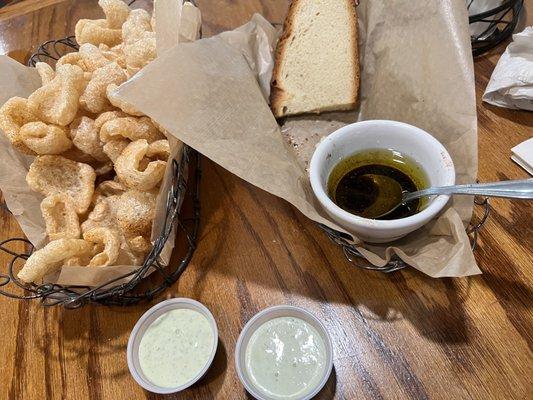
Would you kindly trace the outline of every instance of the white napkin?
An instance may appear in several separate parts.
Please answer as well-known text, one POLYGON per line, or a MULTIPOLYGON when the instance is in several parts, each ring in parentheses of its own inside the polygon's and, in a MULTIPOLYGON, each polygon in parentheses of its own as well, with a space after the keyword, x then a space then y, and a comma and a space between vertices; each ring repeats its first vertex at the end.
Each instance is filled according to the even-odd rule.
POLYGON ((526 28, 523 32, 513 35, 513 41, 508 47, 500 59, 493 73, 490 81, 483 96, 484 101, 494 105, 515 109, 523 109, 533 111, 533 25, 526 28))
POLYGON ((511 159, 523 168, 530 174, 533 175, 533 138, 531 138, 516 146, 512 150, 512 154, 511 159))

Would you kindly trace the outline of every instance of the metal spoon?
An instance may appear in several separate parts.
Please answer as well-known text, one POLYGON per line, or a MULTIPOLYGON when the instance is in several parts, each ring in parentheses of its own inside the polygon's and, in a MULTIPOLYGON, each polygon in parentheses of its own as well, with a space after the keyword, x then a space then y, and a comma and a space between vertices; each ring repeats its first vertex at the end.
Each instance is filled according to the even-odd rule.
POLYGON ((490 183, 458 185, 438 187, 434 187, 414 192, 403 191, 400 185, 394 180, 386 176, 371 174, 365 176, 373 180, 378 187, 382 187, 386 184, 391 188, 386 199, 381 196, 371 208, 378 210, 388 209, 388 211, 382 213, 373 218, 379 218, 389 214, 394 211, 400 206, 418 198, 435 195, 480 195, 488 197, 494 197, 533 200, 533 179, 519 180, 514 180, 490 183))

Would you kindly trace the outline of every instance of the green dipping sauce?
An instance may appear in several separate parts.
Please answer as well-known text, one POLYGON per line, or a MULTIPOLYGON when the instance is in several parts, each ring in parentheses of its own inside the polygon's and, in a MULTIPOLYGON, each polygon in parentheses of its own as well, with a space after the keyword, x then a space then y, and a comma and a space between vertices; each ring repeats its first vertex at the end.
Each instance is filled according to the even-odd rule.
POLYGON ((323 338, 313 326, 301 319, 293 317, 280 317, 268 321, 262 325, 252 334, 245 351, 245 367, 251 381, 257 390, 269 399, 278 400, 290 400, 299 399, 313 392, 320 384, 327 368, 326 361, 327 357, 325 344, 323 338))
POLYGON ((160 316, 148 327, 141 340, 139 347, 139 362, 143 373, 153 384, 166 388, 178 387, 187 383, 198 375, 207 363, 211 354, 215 338, 210 323, 204 315, 197 311, 189 309, 176 309, 167 312, 160 316))

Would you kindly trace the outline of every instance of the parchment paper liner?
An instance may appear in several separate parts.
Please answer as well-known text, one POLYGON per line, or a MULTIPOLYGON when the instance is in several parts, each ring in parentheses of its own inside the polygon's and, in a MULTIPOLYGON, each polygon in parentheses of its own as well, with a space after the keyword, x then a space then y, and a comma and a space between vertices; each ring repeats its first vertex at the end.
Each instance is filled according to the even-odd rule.
MULTIPOLYGON (((309 218, 340 231, 344 231, 328 219, 314 198, 305 169, 305 157, 299 161, 284 139, 267 103, 276 32, 261 16, 255 15, 251 22, 236 30, 191 43, 180 44, 150 64, 132 80, 121 86, 120 96, 165 127, 170 133, 241 178, 289 202, 309 218), (162 93, 167 100, 161 104, 162 93)), ((357 113, 344 113, 288 119, 284 128, 285 135, 303 138, 313 129, 317 140, 344 123, 372 119, 391 119, 410 123, 428 131, 444 144, 454 159, 458 183, 474 182, 477 174, 477 127, 474 79, 467 11, 463 0, 411 1, 390 0, 386 2, 364 1, 358 8, 360 32, 361 74, 361 103, 357 113)), ((474 275, 480 273, 474 258, 464 229, 472 215, 473 200, 469 198, 456 198, 439 218, 416 232, 390 245, 367 245, 353 238, 359 249, 372 264, 383 266, 394 253, 417 269, 433 277, 474 275)))

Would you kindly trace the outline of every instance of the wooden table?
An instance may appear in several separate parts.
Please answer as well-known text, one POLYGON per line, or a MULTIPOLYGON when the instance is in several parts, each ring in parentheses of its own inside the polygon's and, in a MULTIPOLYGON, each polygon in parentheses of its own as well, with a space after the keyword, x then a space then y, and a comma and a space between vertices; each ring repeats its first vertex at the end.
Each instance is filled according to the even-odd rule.
MULTIPOLYGON (((520 399, 533 398, 533 316, 533 244, 532 203, 495 201, 491 218, 482 232, 476 257, 484 275, 461 279, 431 279, 411 269, 388 275, 355 269, 317 227, 284 202, 250 185, 206 160, 202 184, 202 226, 198 249, 186 273, 164 296, 184 296, 200 300, 211 309, 219 325, 220 343, 215 362, 206 377, 195 387, 171 399, 236 399, 247 398, 234 370, 234 347, 241 328, 258 311, 270 305, 286 303, 302 306, 319 315, 334 338, 335 372, 319 398, 357 399, 520 399)), ((75 311, 42 307, 36 302, 22 302, 0 298, 0 399, 109 399, 158 398, 136 386, 127 369, 125 350, 130 330, 149 304, 124 309, 89 306, 75 311)), ((511 147, 533 135, 533 113, 506 110, 486 105, 479 100, 503 47, 475 61, 478 98, 480 163, 479 180, 527 178, 527 174, 509 159, 511 147)), ((76 19, 100 16, 94 0, 27 0, 0 11, 0 51, 22 61, 40 42, 72 33, 76 19)), ((280 21, 286 10, 288 0, 198 0, 204 16, 204 34, 210 35, 242 24, 258 11, 274 22, 280 21)), ((17 225, 8 213, 0 210, 0 239, 21 234, 17 225)), ((8 258, 0 254, 0 263, 4 266, 8 258)), ((139 1, 141 6, 150 7, 149 1, 139 1)), ((533 0, 525 1, 533 11, 533 0)))

